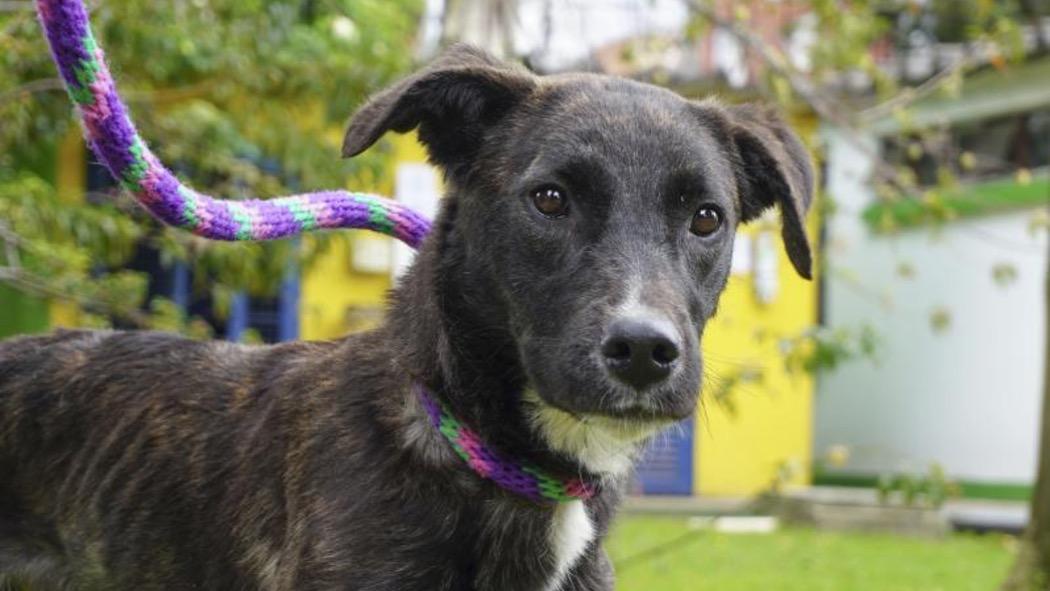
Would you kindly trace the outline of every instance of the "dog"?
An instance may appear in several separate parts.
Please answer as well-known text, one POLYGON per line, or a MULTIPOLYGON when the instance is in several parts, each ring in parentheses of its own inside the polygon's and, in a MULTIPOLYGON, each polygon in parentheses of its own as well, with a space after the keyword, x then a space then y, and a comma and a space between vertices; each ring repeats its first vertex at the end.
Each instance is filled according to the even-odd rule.
POLYGON ((0 578, 35 589, 400 590, 596 591, 613 589, 614 574, 601 545, 631 474, 632 462, 650 437, 696 410, 702 373, 699 339, 727 281, 736 226, 777 205, 781 211, 785 247, 798 273, 809 278, 812 258, 803 220, 813 194, 813 171, 803 144, 774 113, 761 107, 690 101, 657 86, 595 74, 536 75, 467 46, 454 46, 431 65, 371 98, 351 119, 342 151, 348 157, 361 153, 389 131, 417 133, 448 185, 435 225, 409 271, 392 292, 386 321, 380 328, 332 342, 299 342, 262 346, 197 341, 155 332, 62 331, 0 343, 0 578), (578 494, 545 503, 502 485, 452 442, 437 408, 499 457, 560 482, 574 482, 578 494))

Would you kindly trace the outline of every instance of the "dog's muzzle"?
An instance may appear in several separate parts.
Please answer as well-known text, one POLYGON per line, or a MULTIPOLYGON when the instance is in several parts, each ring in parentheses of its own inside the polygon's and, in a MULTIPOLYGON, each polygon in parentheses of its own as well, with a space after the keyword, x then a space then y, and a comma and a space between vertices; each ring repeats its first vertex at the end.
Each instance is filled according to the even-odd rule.
POLYGON ((615 379, 641 392, 660 384, 670 377, 678 364, 681 348, 675 327, 665 318, 641 316, 619 317, 611 322, 601 345, 600 352, 607 371, 615 379))

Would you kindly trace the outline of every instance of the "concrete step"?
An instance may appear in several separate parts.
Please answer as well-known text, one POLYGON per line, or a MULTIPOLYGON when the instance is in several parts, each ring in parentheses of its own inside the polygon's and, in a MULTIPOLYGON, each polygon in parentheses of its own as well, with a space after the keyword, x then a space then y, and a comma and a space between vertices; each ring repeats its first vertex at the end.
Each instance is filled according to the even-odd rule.
POLYGON ((971 500, 964 499, 947 502, 943 510, 955 530, 981 533, 998 532, 1017 535, 1024 531, 1029 519, 1029 507, 1027 503, 1021 502, 1006 502, 971 500))
MULTIPOLYGON (((927 532, 933 534, 943 533, 947 530, 1017 534, 1025 529, 1029 514, 1027 502, 968 499, 952 499, 938 509, 919 507, 907 508, 896 502, 883 506, 875 489, 847 487, 816 486, 793 488, 782 493, 782 498, 796 517, 803 516, 816 526, 837 529, 900 531, 904 533, 927 532)), ((774 512, 775 503, 758 503, 755 498, 741 497, 669 496, 632 496, 627 499, 623 510, 628 513, 697 516, 741 515, 774 512)))

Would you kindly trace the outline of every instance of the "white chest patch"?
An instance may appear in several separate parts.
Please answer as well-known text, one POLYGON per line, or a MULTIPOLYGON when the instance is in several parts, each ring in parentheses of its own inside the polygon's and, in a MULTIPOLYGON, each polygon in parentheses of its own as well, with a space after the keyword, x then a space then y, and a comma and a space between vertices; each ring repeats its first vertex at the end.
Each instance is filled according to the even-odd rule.
POLYGON ((554 559, 555 571, 545 591, 558 591, 570 570, 580 558, 595 537, 594 525, 587 513, 584 503, 579 500, 561 503, 556 507, 549 534, 550 550, 554 559))
POLYGON ((528 418, 533 427, 553 449, 568 455, 592 472, 600 475, 618 477, 624 475, 632 468, 636 456, 643 441, 668 425, 667 421, 639 423, 596 416, 578 417, 543 403, 534 391, 526 389, 525 400, 529 405, 528 418))

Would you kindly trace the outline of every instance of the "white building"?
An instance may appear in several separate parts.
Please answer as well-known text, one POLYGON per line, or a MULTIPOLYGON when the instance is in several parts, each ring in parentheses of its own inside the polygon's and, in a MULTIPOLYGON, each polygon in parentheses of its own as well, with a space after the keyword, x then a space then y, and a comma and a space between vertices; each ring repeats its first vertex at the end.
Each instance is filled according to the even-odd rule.
POLYGON ((1044 329, 1044 281, 1047 270, 1047 231, 1030 228, 1050 212, 1050 182, 1047 169, 1050 139, 1050 59, 1001 72, 987 71, 967 81, 961 98, 928 100, 914 110, 916 123, 950 126, 953 139, 964 144, 960 153, 979 172, 1011 167, 1010 159, 1027 158, 1032 168, 1012 173, 1001 182, 974 186, 968 194, 988 206, 985 212, 945 223, 934 229, 923 225, 881 235, 863 218, 879 216, 872 184, 873 153, 887 152, 879 133, 891 130, 886 124, 864 138, 829 127, 823 132, 828 158, 827 191, 837 203, 837 213, 827 220, 825 320, 831 326, 855 327, 868 324, 881 335, 883 344, 879 361, 850 363, 819 379, 815 421, 816 455, 836 444, 850 448, 850 460, 833 474, 868 477, 899 472, 924 472, 933 461, 941 464, 952 477, 964 482, 1027 487, 1034 479, 1043 375, 1044 329), (1024 141, 1026 153, 1017 152, 1017 141, 1024 141))

